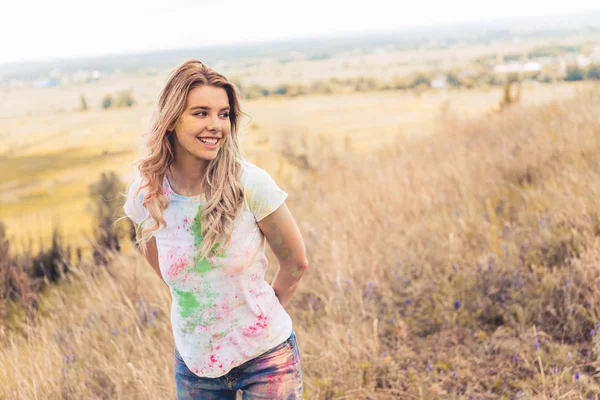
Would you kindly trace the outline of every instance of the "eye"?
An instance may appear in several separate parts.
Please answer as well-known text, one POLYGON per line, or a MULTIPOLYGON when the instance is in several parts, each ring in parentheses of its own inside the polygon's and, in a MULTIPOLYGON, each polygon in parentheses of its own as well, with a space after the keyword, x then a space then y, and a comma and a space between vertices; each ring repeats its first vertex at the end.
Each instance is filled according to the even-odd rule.
POLYGON ((203 112, 201 112, 194 114, 193 115, 197 116, 202 114, 206 114, 206 113, 202 111, 203 112))
POLYGON ((223 113, 224 117, 227 117, 225 118, 229 117, 229 113, 224 113, 224 115, 223 113))

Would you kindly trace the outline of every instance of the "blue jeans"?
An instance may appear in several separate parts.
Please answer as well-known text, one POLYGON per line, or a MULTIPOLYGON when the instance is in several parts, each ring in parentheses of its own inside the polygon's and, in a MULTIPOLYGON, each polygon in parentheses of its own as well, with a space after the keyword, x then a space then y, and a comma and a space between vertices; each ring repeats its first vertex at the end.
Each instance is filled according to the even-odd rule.
POLYGON ((292 330, 290 337, 285 341, 262 354, 230 370, 226 375, 215 378, 199 377, 190 371, 182 359, 176 347, 174 352, 175 362, 175 380, 178 400, 215 399, 236 399, 237 390, 242 389, 243 400, 258 399, 302 399, 303 388, 300 355, 296 340, 295 332, 292 330))

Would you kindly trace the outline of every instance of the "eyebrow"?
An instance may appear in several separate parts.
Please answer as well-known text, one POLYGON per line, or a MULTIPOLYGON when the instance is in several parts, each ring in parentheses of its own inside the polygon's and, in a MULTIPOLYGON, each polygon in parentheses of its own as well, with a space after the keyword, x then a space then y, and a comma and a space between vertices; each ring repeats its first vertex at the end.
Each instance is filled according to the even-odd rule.
MULTIPOLYGON (((207 106, 194 106, 190 108, 190 111, 197 109, 207 110, 211 110, 211 108, 207 106)), ((227 107, 224 107, 220 110, 230 109, 230 106, 225 106, 227 107)))

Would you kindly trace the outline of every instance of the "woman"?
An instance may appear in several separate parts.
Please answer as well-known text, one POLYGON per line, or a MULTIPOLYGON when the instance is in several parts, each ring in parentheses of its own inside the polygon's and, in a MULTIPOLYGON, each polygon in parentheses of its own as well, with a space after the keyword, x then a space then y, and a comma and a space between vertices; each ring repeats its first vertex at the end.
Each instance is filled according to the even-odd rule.
POLYGON ((304 243, 299 230, 284 201, 288 196, 266 171, 247 161, 240 148, 238 137, 238 126, 241 113, 238 90, 226 78, 193 58, 178 66, 172 71, 159 95, 150 131, 146 143, 148 155, 136 162, 141 175, 130 185, 124 210, 136 227, 136 242, 151 265, 169 288, 172 295, 171 321, 174 337, 175 379, 178 399, 234 399, 238 389, 242 390, 244 399, 302 398, 302 377, 300 356, 291 319, 286 309, 307 267, 304 243), (281 265, 271 286, 263 279, 268 264, 264 254, 266 239, 281 265))

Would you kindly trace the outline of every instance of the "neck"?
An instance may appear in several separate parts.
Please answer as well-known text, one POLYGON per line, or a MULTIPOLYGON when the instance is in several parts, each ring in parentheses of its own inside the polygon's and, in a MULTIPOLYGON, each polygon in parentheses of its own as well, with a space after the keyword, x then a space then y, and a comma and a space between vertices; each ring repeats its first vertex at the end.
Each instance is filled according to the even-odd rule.
POLYGON ((188 158, 183 160, 176 158, 169 166, 167 173, 169 181, 177 193, 188 196, 199 194, 203 191, 202 184, 203 179, 206 173, 206 169, 208 165, 208 161, 188 158))

